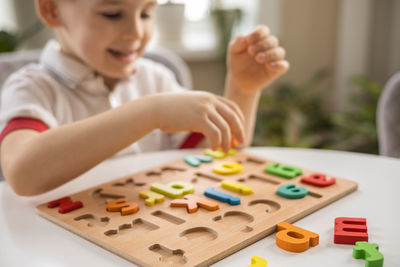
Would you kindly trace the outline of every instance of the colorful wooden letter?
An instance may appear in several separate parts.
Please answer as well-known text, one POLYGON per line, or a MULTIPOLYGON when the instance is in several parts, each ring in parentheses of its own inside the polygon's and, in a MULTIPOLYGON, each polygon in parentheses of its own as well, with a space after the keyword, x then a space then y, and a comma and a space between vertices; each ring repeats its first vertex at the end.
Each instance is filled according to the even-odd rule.
POLYGON ((277 193, 278 195, 288 199, 299 199, 304 198, 307 194, 308 192, 306 188, 302 187, 296 187, 296 185, 292 184, 288 184, 278 187, 277 193))
POLYGON ((144 199, 145 199, 145 204, 148 206, 152 206, 156 204, 154 203, 160 203, 164 201, 164 196, 158 193, 148 190, 142 190, 144 191, 140 191, 139 196, 144 199))
POLYGON ((186 163, 193 167, 198 167, 203 162, 208 163, 213 161, 213 157, 204 155, 189 155, 185 157, 184 160, 186 163))
POLYGON ((282 165, 281 165, 278 163, 273 163, 266 166, 265 172, 271 174, 288 179, 291 179, 297 176, 302 174, 302 169, 301 169, 297 167, 282 165))
POLYGON ((229 175, 239 173, 243 170, 242 166, 240 163, 234 162, 225 161, 217 164, 214 167, 214 172, 220 174, 225 175, 229 175))
POLYGON ((368 236, 366 222, 366 218, 357 218, 339 217, 335 219, 334 234, 334 243, 339 244, 350 244, 354 245, 358 241, 368 241, 368 236))
POLYGON ((185 198, 182 199, 176 199, 172 201, 171 200, 170 206, 173 207, 186 207, 189 213, 193 213, 197 211, 199 206, 205 209, 212 211, 219 209, 219 205, 215 202, 192 194, 190 194, 183 197, 185 198))
POLYGON ((124 198, 119 198, 107 204, 107 211, 114 212, 121 212, 121 215, 128 215, 136 213, 139 209, 139 207, 137 203, 135 202, 126 202, 126 199, 124 198))
POLYGON ((361 242, 356 242, 354 247, 353 250, 353 257, 356 259, 361 259, 359 258, 365 259, 366 263, 365 266, 368 267, 382 267, 384 259, 383 254, 379 252, 379 248, 378 244, 363 242, 365 241, 359 241, 361 242))
POLYGON ((235 197, 231 195, 227 194, 224 193, 216 190, 212 187, 208 187, 203 194, 210 198, 232 205, 240 205, 240 199, 239 197, 235 197))
POLYGON ((252 188, 246 186, 240 183, 229 180, 223 180, 221 184, 222 187, 229 190, 240 193, 246 195, 252 194, 253 192, 252 188))
POLYGON ((319 235, 296 226, 290 224, 285 222, 280 222, 277 226, 276 242, 277 246, 285 250, 293 252, 302 252, 306 250, 311 246, 316 246, 319 242, 319 235))
POLYGON ((191 184, 186 182, 176 181, 177 182, 172 182, 166 185, 158 183, 152 183, 150 187, 152 191, 162 194, 171 198, 179 198, 187 194, 192 193, 194 192, 194 188, 191 184))
POLYGON ((252 256, 251 261, 251 265, 246 266, 248 267, 267 267, 267 262, 264 258, 256 256, 252 256))
POLYGON ((235 154, 235 150, 231 149, 228 153, 224 153, 221 149, 214 150, 216 151, 210 149, 206 149, 204 153, 207 155, 217 159, 222 159, 228 156, 234 155, 235 154))
POLYGON ((71 198, 69 197, 66 197, 59 199, 49 202, 48 203, 48 208, 53 208, 59 206, 58 212, 64 214, 80 208, 83 207, 83 203, 80 201, 72 202, 71 198))
POLYGON ((335 184, 336 181, 335 178, 330 178, 332 179, 327 180, 326 175, 317 173, 313 174, 309 175, 311 176, 301 178, 301 182, 312 185, 320 187, 326 187, 335 184))

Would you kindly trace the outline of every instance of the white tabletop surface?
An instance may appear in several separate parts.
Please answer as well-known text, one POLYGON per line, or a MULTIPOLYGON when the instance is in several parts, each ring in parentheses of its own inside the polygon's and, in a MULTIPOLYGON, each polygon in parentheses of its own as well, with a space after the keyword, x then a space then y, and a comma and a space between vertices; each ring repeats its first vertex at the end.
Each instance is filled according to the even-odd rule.
MULTIPOLYGON (((281 267, 304 266, 310 267, 365 266, 364 260, 357 260, 352 258, 353 245, 338 245, 333 243, 334 222, 335 217, 362 217, 367 219, 369 242, 379 244, 379 250, 384 254, 384 266, 389 267, 400 266, 400 160, 385 157, 354 153, 320 150, 274 148, 248 148, 244 152, 351 180, 358 182, 359 186, 357 191, 317 211, 294 223, 295 225, 320 234, 320 244, 302 253, 293 253, 285 251, 275 245, 275 233, 237 252, 213 265, 218 267, 227 266, 233 267, 250 265, 251 256, 259 256, 268 260, 268 267, 281 267)), ((35 206, 135 172, 147 169, 182 157, 195 151, 185 150, 153 153, 108 160, 68 184, 40 196, 27 198, 17 196, 5 182, 0 182, 0 266, 74 267, 79 266, 135 266, 132 263, 62 228, 35 214, 35 206)))

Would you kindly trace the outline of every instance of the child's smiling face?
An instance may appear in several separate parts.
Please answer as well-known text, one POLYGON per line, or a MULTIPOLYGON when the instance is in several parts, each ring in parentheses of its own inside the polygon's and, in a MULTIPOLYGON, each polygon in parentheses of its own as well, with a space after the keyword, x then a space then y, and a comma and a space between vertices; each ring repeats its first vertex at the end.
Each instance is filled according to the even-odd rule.
POLYGON ((58 37, 64 52, 77 58, 88 65, 107 79, 118 79, 126 77, 134 71, 134 65, 137 58, 143 54, 146 46, 152 36, 153 28, 153 17, 156 6, 156 0, 92 0, 88 1, 78 0, 59 0, 57 10, 60 22, 59 26, 55 28, 58 37))

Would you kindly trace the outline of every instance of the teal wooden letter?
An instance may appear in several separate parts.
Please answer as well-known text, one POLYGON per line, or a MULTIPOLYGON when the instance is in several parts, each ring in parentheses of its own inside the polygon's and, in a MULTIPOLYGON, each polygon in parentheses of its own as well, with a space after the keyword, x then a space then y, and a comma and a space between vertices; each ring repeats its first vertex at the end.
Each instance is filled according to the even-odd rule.
POLYGON ((297 176, 302 174, 302 169, 301 169, 297 167, 282 165, 281 165, 278 163, 273 163, 266 166, 265 172, 271 174, 282 177, 288 179, 292 179, 297 176))
POLYGON ((302 187, 297 187, 293 184, 287 184, 279 187, 277 193, 278 195, 288 199, 299 199, 304 198, 307 194, 308 192, 306 188, 302 187))

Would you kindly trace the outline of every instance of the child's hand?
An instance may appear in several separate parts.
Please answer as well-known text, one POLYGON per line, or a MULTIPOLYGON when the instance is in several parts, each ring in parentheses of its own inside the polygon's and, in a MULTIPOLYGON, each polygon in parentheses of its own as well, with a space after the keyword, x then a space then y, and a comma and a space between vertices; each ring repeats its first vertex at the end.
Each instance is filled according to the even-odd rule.
POLYGON ((220 96, 205 92, 187 92, 183 93, 167 93, 154 95, 155 119, 159 128, 163 131, 167 132, 190 131, 203 133, 208 139, 212 149, 222 148, 223 152, 228 152, 230 148, 232 138, 236 138, 240 143, 244 143, 244 117, 239 107, 234 103, 220 96))
POLYGON ((285 59, 285 50, 278 45, 278 39, 274 36, 270 34, 270 29, 266 26, 262 25, 257 27, 254 31, 246 36, 239 36, 230 43, 228 53, 228 76, 237 87, 245 92, 254 92, 266 87, 289 69, 289 64, 285 59))

